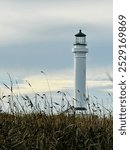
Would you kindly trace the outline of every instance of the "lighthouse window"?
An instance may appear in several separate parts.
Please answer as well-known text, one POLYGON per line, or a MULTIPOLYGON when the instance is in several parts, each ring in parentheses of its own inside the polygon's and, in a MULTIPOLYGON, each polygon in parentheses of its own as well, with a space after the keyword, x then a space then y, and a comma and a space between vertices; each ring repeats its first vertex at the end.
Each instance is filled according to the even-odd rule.
POLYGON ((76 42, 75 40, 76 44, 85 44, 85 40, 86 42, 85 37, 76 37, 76 42))

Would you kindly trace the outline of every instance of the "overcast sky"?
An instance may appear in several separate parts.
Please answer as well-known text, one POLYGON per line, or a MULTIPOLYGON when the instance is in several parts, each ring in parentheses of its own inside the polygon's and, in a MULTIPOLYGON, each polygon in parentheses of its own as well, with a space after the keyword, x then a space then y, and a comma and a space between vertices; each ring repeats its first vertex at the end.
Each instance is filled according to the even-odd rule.
POLYGON ((112 75, 112 15, 112 0, 53 0, 1 0, 0 3, 0 83, 2 86, 2 81, 7 82, 8 78, 6 74, 7 71, 13 76, 20 82, 21 86, 24 86, 24 80, 26 79, 34 83, 35 88, 39 91, 41 86, 37 83, 41 83, 41 79, 40 72, 42 69, 46 73, 51 83, 52 89, 54 88, 56 90, 64 87, 73 88, 73 57, 72 50, 74 39, 74 35, 81 29, 87 36, 87 40, 89 52, 87 55, 87 83, 91 90, 92 87, 99 91, 99 89, 106 90, 112 90, 112 84, 109 80, 106 72, 112 75))

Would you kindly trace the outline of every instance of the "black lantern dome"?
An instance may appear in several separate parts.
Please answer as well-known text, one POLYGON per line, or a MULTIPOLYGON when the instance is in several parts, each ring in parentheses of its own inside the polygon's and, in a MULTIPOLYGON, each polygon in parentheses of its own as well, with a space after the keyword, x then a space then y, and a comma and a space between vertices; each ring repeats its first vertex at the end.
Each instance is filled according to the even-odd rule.
POLYGON ((78 31, 80 32, 75 35, 75 44, 73 45, 86 45, 86 35, 84 33, 83 34, 81 30, 78 31))

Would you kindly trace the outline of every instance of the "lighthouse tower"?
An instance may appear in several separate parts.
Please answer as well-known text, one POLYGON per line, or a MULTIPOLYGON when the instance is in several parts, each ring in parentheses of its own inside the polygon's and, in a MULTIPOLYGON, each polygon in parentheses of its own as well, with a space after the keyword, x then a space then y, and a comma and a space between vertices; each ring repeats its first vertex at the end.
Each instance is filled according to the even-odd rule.
POLYGON ((80 30, 79 29, 79 34, 78 32, 75 36, 75 41, 74 46, 72 50, 72 51, 74 54, 74 69, 75 81, 75 85, 74 94, 75 102, 74 106, 76 110, 85 110, 86 106, 85 97, 86 99, 86 53, 88 53, 88 49, 86 47, 86 35, 80 30))

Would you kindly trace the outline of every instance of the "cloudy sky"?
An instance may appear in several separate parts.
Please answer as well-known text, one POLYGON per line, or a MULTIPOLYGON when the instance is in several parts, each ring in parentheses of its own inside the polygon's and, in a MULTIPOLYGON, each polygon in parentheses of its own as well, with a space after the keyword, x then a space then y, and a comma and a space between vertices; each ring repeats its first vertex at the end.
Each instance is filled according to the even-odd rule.
POLYGON ((47 85, 45 85, 45 78, 47 77, 50 83, 51 91, 62 90, 73 90, 74 83, 73 82, 73 57, 72 50, 74 39, 74 35, 81 29, 87 36, 87 40, 89 52, 87 55, 87 85, 90 92, 101 96, 101 93, 109 91, 112 91, 112 84, 107 75, 108 72, 112 77, 112 6, 112 0, 52 0, 54 1, 48 0, 1 0, 0 3, 0 79, 1 89, 4 90, 1 82, 8 83, 8 79, 7 72, 11 74, 12 78, 17 79, 21 87, 21 90, 23 93, 30 92, 25 82, 26 79, 31 83, 37 92, 39 92, 43 90, 47 91, 47 85), (44 75, 39 72, 42 70, 47 74, 44 75))

